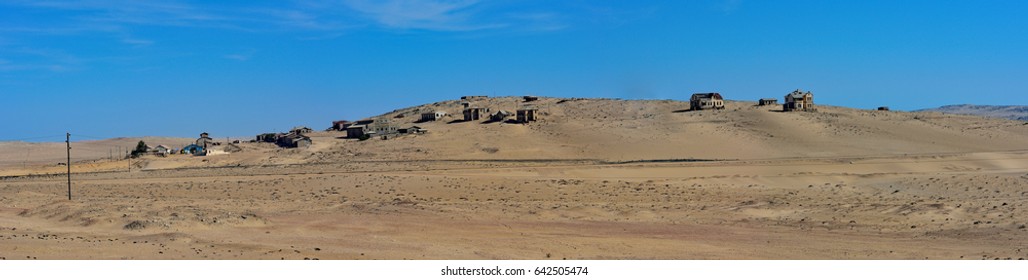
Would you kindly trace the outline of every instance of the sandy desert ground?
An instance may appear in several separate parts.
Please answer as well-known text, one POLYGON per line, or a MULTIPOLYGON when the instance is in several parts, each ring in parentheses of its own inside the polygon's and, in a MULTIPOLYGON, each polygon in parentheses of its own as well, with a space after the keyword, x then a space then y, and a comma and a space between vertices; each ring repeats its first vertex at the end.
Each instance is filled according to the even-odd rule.
MULTIPOLYGON (((413 124, 429 129, 427 134, 363 141, 342 138, 345 132, 313 132, 314 146, 307 149, 282 149, 265 143, 245 143, 242 152, 208 157, 146 157, 132 161, 104 159, 108 151, 82 152, 73 168, 74 200, 67 201, 63 166, 52 165, 61 154, 29 165, 10 144, 0 146, 9 163, 0 170, 0 259, 812 259, 1023 259, 1028 257, 1028 128, 1024 122, 934 113, 883 112, 824 106, 817 112, 776 112, 777 107, 759 107, 747 102, 730 102, 723 111, 685 111, 687 102, 545 98, 529 105, 540 108, 542 121, 530 124, 442 121, 415 124, 418 113, 436 110, 459 112, 460 101, 448 101, 397 110, 381 116, 402 124, 413 124)), ((514 98, 494 98, 475 102, 499 110, 526 106, 514 98)))

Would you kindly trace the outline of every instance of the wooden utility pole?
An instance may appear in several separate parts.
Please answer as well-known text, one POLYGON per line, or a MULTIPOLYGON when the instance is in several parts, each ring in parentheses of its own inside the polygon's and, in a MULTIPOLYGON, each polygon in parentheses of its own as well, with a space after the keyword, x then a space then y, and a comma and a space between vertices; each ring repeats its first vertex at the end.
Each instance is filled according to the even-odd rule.
POLYGON ((70 133, 66 134, 67 156, 67 160, 66 164, 67 168, 67 172, 68 192, 68 199, 72 201, 71 184, 71 174, 70 153, 71 148, 70 145, 70 133))

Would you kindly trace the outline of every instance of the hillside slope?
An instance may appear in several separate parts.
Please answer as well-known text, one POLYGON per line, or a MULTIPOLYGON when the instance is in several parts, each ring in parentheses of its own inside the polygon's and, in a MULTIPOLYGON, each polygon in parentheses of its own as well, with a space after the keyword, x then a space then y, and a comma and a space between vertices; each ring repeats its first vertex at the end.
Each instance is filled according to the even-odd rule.
POLYGON ((545 98, 525 104, 515 97, 500 97, 474 101, 475 106, 511 111, 523 106, 540 108, 541 121, 528 124, 492 123, 486 121, 458 122, 462 108, 458 99, 401 109, 379 116, 404 125, 417 125, 431 130, 429 134, 404 136, 388 140, 333 140, 343 134, 326 133, 334 138, 315 139, 334 143, 322 146, 313 157, 320 162, 350 159, 387 159, 391 160, 422 159, 590 159, 613 160, 684 159, 748 159, 810 157, 858 157, 937 153, 955 153, 1028 149, 1028 127, 1021 122, 929 112, 881 112, 821 105, 818 112, 781 112, 778 106, 757 106, 750 102, 728 101, 724 111, 688 111, 688 102, 666 100, 563 99, 545 98), (421 112, 449 111, 451 118, 435 122, 415 123, 421 112))
MULTIPOLYGON (((425 160, 582 160, 615 161, 703 159, 846 158, 886 157, 913 154, 945 154, 1021 150, 1028 150, 1028 125, 1018 121, 931 112, 873 111, 820 105, 818 112, 781 112, 779 106, 756 106, 751 102, 727 101, 725 110, 709 111, 688 111, 688 102, 665 100, 620 100, 616 99, 544 98, 526 104, 517 97, 497 97, 473 101, 475 106, 512 112, 521 107, 529 106, 540 109, 540 121, 527 124, 481 121, 465 122, 461 120, 461 100, 451 100, 400 109, 375 117, 388 119, 403 128, 415 125, 428 129, 428 133, 362 141, 346 138, 346 132, 312 132, 313 146, 306 149, 283 149, 269 143, 244 143, 239 145, 244 151, 228 155, 197 157, 179 155, 163 158, 148 156, 130 163, 113 162, 95 167, 76 165, 84 170, 118 170, 130 164, 140 169, 229 166, 270 166, 287 164, 425 160), (417 123, 421 112, 447 111, 450 115, 440 121, 417 123)), ((0 143, 0 147, 9 175, 27 173, 9 169, 35 163, 51 166, 46 172, 61 172, 55 163, 63 161, 63 143, 0 143)), ((121 138, 98 142, 73 144, 73 161, 105 158, 110 148, 116 146, 133 146, 138 139, 121 138)), ((184 145, 192 139, 148 139, 147 143, 184 145)))
POLYGON ((917 110, 919 112, 929 111, 956 114, 973 115, 987 117, 1002 118, 1006 119, 1028 121, 1028 106, 1002 106, 961 104, 963 105, 949 105, 936 108, 917 110))

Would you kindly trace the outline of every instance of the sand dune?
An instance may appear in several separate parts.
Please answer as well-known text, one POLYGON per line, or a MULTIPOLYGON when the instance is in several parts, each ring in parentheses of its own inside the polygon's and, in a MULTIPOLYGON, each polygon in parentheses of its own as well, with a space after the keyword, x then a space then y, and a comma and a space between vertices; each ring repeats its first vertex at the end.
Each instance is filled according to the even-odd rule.
MULTIPOLYGON (((726 110, 690 112, 682 102, 544 98, 531 104, 542 111, 541 122, 522 124, 442 121, 416 124, 431 130, 428 134, 362 141, 341 138, 342 132, 313 132, 314 146, 307 149, 283 149, 267 143, 244 143, 242 152, 208 157, 177 156, 108 161, 82 158, 73 170, 75 200, 66 201, 66 183, 60 169, 46 164, 0 166, 0 259, 927 259, 1022 259, 1028 257, 1028 231, 1023 217, 1028 214, 1028 126, 1015 121, 932 113, 881 112, 824 106, 819 112, 785 113, 743 102, 728 102, 726 110)), ((460 101, 447 101, 394 111, 382 116, 403 124, 414 124, 417 113, 438 110, 459 113, 460 101)), ((511 111, 523 105, 514 97, 476 101, 478 105, 511 111)))

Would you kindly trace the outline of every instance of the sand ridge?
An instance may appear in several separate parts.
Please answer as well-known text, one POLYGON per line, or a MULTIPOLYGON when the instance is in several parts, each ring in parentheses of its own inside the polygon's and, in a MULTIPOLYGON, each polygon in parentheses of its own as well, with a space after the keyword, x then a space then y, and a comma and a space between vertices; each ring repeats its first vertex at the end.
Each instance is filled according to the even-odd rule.
MULTIPOLYGON (((123 160, 83 159, 73 165, 75 201, 65 200, 66 180, 58 167, 48 165, 3 167, 0 179, 0 259, 927 259, 1022 259, 1028 257, 1028 232, 1024 219, 1028 206, 1028 127, 1014 121, 929 113, 881 112, 824 106, 819 112, 785 113, 743 102, 729 102, 723 111, 682 112, 684 102, 543 98, 536 105, 543 113, 540 123, 520 124, 440 121, 416 124, 431 130, 428 134, 362 141, 341 139, 342 132, 313 132, 314 146, 308 149, 283 149, 267 143, 243 143, 241 153, 206 157, 174 156, 123 160)), ((441 109, 453 112, 461 105, 456 100, 398 110, 382 116, 413 125, 418 112, 441 109)), ((522 105, 513 97, 482 100, 481 104, 511 110, 522 105)))

